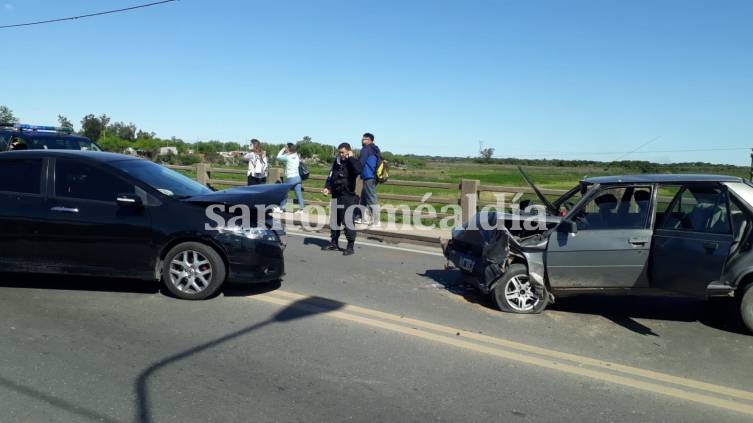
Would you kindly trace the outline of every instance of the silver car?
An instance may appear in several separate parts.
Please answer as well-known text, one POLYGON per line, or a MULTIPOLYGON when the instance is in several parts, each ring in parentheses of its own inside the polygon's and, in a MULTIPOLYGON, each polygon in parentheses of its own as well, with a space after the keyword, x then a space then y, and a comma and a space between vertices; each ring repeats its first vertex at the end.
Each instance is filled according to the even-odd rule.
POLYGON ((588 178, 552 204, 540 195, 544 211, 540 214, 481 212, 454 232, 451 239, 443 242, 443 250, 451 266, 458 267, 473 279, 482 293, 490 295, 501 310, 516 313, 539 313, 559 297, 571 294, 594 293, 685 295, 700 298, 733 297, 738 303, 744 323, 753 332, 753 257, 751 232, 753 220, 753 184, 738 177, 707 175, 667 174, 655 175, 643 174, 588 178))

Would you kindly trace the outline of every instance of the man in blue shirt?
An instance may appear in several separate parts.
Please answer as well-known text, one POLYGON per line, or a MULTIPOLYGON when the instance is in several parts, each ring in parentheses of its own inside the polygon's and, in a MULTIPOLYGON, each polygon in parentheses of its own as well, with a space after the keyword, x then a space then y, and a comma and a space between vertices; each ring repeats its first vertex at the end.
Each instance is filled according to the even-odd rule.
POLYGON ((378 219, 376 184, 376 170, 379 158, 381 154, 379 147, 374 142, 374 135, 370 133, 365 133, 362 137, 362 147, 359 158, 362 167, 361 178, 363 182, 363 186, 360 195, 360 207, 355 210, 355 223, 370 223, 368 217, 362 213, 363 207, 371 209, 372 220, 378 219))

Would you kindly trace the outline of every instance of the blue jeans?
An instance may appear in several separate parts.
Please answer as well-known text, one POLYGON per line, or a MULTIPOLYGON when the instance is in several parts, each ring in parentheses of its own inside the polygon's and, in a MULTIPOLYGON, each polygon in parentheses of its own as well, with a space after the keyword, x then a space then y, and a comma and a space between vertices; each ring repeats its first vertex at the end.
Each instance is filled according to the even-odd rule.
MULTIPOLYGON (((360 197, 360 206, 364 206, 367 208, 371 208, 371 212, 375 214, 374 211, 374 206, 376 206, 378 201, 376 191, 376 180, 374 179, 363 180, 363 185, 360 197)), ((360 207, 355 210, 354 216, 358 218, 362 218, 362 208, 360 207)))
MULTIPOLYGON (((300 176, 288 177, 284 183, 289 185, 293 189, 295 190, 296 197, 300 208, 302 209, 304 206, 302 191, 302 181, 300 176)), ((288 201, 287 194, 280 204, 280 208, 284 210, 288 201)))

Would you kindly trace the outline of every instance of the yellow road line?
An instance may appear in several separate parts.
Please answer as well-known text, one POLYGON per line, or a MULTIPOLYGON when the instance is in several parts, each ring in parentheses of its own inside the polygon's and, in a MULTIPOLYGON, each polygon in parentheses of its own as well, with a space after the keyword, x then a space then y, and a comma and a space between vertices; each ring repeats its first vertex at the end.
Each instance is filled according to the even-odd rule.
MULTIPOLYGON (((404 326, 353 314, 347 311, 323 311, 322 307, 315 306, 316 299, 311 299, 312 305, 295 303, 307 297, 285 292, 281 297, 276 295, 282 292, 278 290, 274 293, 247 297, 259 301, 282 306, 290 306, 322 313, 323 315, 432 341, 476 352, 544 368, 638 389, 645 391, 746 414, 753 415, 753 406, 711 396, 687 391, 673 387, 580 367, 565 363, 545 359, 461 340, 455 335, 460 331, 454 330, 451 336, 435 334, 416 328, 404 326)), ((350 310, 354 308, 379 314, 385 314, 403 321, 409 320, 432 326, 443 327, 425 322, 418 321, 358 307, 346 305, 342 310, 350 310)), ((719 391, 725 391, 725 387, 698 382, 699 386, 715 387, 719 391)), ((564 354, 535 347, 531 348, 558 354, 564 354)), ((626 366, 620 366, 626 369, 643 370, 626 366)), ((586 361, 603 362, 583 357, 586 361)), ((566 356, 575 358, 580 357, 565 353, 566 356)), ((655 373, 670 378, 673 376, 655 373)), ((686 381, 695 382, 688 379, 677 378, 686 381)), ((577 361, 567 357, 568 361, 577 361)), ((526 344, 512 343, 522 346, 526 344)), ((693 388, 698 386, 687 386, 693 388)), ((466 336, 471 334, 466 332, 466 336)))
MULTIPOLYGON (((746 400, 753 401, 753 392, 727 387, 653 371, 572 354, 547 349, 530 345, 466 331, 450 327, 387 313, 371 309, 350 305, 346 305, 341 309, 380 319, 403 323, 419 328, 427 329, 455 337, 459 332, 462 337, 491 344, 531 353, 554 359, 570 361, 582 365, 586 365, 650 379, 661 382, 670 383, 694 389, 746 400)), ((269 294, 295 300, 305 299, 310 297, 290 292, 278 290, 269 294)))

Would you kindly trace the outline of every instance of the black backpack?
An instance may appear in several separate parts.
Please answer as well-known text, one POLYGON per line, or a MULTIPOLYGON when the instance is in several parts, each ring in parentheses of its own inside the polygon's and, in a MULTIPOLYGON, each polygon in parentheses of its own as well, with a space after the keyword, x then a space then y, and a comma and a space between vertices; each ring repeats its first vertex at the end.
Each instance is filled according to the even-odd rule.
POLYGON ((303 161, 299 162, 299 168, 298 170, 301 180, 306 180, 310 177, 310 172, 303 162, 301 162, 303 161))

